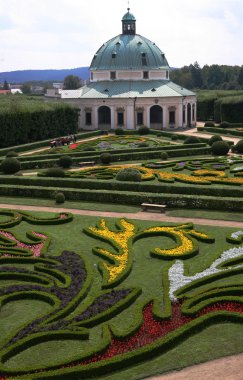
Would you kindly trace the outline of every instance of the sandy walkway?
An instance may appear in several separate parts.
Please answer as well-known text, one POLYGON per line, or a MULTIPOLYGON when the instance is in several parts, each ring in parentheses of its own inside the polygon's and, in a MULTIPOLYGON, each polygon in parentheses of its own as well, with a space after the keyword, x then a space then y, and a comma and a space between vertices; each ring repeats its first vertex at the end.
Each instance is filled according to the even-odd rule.
POLYGON ((11 209, 20 210, 33 211, 56 212, 54 213, 63 212, 70 212, 77 215, 83 215, 103 217, 108 217, 119 218, 126 217, 130 219, 140 220, 157 221, 165 222, 180 223, 193 222, 194 224, 203 225, 215 226, 215 225, 223 227, 230 227, 243 228, 243 222, 218 220, 214 220, 199 218, 170 217, 165 214, 158 213, 156 212, 152 213, 146 212, 141 211, 136 213, 129 213, 111 212, 99 211, 81 210, 58 207, 33 206, 23 205, 16 205, 0 204, 0 208, 5 209, 11 209))
POLYGON ((149 380, 243 380, 243 354, 238 355, 226 357, 201 364, 193 366, 187 368, 177 372, 173 372, 169 374, 155 377, 149 378, 149 380))

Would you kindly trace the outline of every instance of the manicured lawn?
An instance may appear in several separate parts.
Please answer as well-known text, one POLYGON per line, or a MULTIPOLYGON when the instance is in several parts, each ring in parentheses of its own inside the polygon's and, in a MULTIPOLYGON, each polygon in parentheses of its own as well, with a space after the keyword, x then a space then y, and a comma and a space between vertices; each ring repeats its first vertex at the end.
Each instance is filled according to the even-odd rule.
POLYGON ((137 212, 141 210, 141 207, 129 205, 109 204, 90 202, 78 202, 66 201, 62 204, 55 204, 55 200, 47 199, 37 199, 25 197, 0 197, 0 203, 5 204, 9 204, 9 205, 13 204, 22 205, 39 206, 52 207, 59 208, 57 207, 64 208, 83 210, 94 210, 99 211, 116 212, 133 213, 137 212))
POLYGON ((173 210, 168 210, 167 213, 168 216, 180 217, 193 218, 203 218, 207 219, 220 220, 237 221, 242 222, 243 220, 242 213, 232 212, 215 211, 211 210, 205 210, 185 209, 177 209, 173 210))
POLYGON ((57 214, 32 212, 32 219, 25 215, 13 215, 18 224, 7 229, 6 222, 11 219, 11 215, 2 214, 0 218, 0 236, 2 243, 0 247, 0 275, 2 298, 5 302, 0 311, 0 340, 2 351, 0 370, 7 375, 27 372, 17 378, 22 380, 39 379, 77 379, 94 377, 98 379, 139 379, 219 357, 243 351, 242 333, 243 303, 242 293, 243 253, 239 228, 222 228, 216 227, 166 224, 146 221, 120 220, 108 218, 98 227, 97 223, 101 221, 99 217, 76 216, 68 223, 60 224, 65 214, 53 224, 40 224, 40 218, 55 218, 57 214), (15 251, 15 258, 4 255, 9 247, 13 247, 13 235, 24 244, 29 244, 28 249, 35 249, 26 235, 27 231, 37 231, 43 242, 44 236, 49 236, 50 244, 45 254, 32 259, 16 258, 23 251, 15 251), (220 270, 220 262, 215 263, 217 270, 211 265, 227 251, 221 261, 226 266, 220 270), (231 257, 237 260, 237 266, 232 262, 228 269, 226 263, 231 257), (179 263, 184 270, 172 271, 179 263), (31 300, 29 295, 33 290, 36 294, 31 300), (89 352, 91 362, 84 361, 89 352), (186 279, 184 286, 179 273, 186 279), (90 336, 81 338, 81 332, 90 336), (94 355, 101 349, 101 356, 94 355), (47 298, 41 300, 40 293, 47 298), (110 331, 114 337, 111 341, 110 331), (230 239, 225 239, 235 233, 230 239), (165 343, 169 338, 171 343, 165 343))

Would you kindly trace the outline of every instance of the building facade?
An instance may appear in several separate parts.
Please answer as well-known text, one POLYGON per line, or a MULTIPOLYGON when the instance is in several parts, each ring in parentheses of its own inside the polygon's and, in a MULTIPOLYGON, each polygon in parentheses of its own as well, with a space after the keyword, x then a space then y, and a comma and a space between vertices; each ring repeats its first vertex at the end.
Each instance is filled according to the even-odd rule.
POLYGON ((122 17, 122 33, 114 37, 102 45, 93 57, 90 67, 90 80, 88 84, 77 90, 62 90, 61 97, 64 101, 78 105, 80 109, 80 128, 87 130, 104 129, 114 129, 121 127, 128 129, 137 129, 141 124, 153 129, 173 129, 194 126, 196 122, 196 94, 170 81, 170 68, 164 54, 155 43, 136 33, 136 20, 128 7, 127 13, 122 17))

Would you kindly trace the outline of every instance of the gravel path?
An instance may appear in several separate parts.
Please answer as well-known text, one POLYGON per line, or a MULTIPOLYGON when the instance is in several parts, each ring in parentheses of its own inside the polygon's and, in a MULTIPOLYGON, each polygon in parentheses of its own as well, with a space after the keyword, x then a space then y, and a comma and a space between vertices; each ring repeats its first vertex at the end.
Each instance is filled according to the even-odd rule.
MULTIPOLYGON (((197 131, 197 128, 193 128, 183 131, 176 131, 177 134, 184 134, 184 135, 200 137, 210 138, 213 134, 207 133, 201 133, 197 131)), ((221 136, 223 140, 226 140, 233 141, 235 145, 241 138, 233 137, 226 135, 228 136, 224 136, 222 132, 221 136)), ((205 124, 203 123, 197 123, 197 126, 202 126, 205 124)), ((243 380, 243 375, 242 378, 243 380)))
POLYGON ((10 209, 32 211, 36 211, 53 212, 57 213, 62 212, 70 212, 77 215, 83 215, 103 217, 108 217, 119 218, 126 217, 130 219, 140 220, 157 221, 165 222, 180 223, 193 222, 194 224, 203 225, 215 226, 215 225, 223 227, 230 227, 243 228, 243 222, 234 221, 214 220, 200 218, 172 217, 166 215, 166 211, 164 214, 155 212, 146 212, 140 211, 136 213, 129 213, 97 211, 83 210, 72 209, 60 207, 31 206, 25 205, 16 205, 0 204, 0 208, 5 209, 10 209))
POLYGON ((180 371, 170 373, 166 375, 159 376, 150 378, 148 380, 243 380, 243 354, 239 355, 231 356, 215 360, 201 364, 192 366, 187 368, 180 371))

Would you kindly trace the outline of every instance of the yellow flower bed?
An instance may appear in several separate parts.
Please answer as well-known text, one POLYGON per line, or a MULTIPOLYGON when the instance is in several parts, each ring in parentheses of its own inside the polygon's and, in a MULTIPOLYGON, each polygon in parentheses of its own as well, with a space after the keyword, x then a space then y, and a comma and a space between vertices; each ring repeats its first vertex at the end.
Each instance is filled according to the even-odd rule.
POLYGON ((206 170, 200 169, 202 170, 195 170, 193 173, 193 175, 198 176, 210 176, 208 177, 212 176, 221 177, 226 177, 226 175, 224 171, 210 170, 206 170))
POLYGON ((115 248, 117 247, 118 251, 117 253, 113 253, 105 249, 98 248, 97 250, 99 254, 107 258, 113 260, 114 264, 103 263, 104 268, 108 271, 108 283, 111 283, 116 280, 122 274, 126 267, 128 262, 129 256, 129 246, 130 239, 134 237, 136 232, 136 228, 134 224, 123 219, 120 220, 120 224, 124 231, 118 231, 116 232, 109 229, 104 218, 100 222, 100 228, 92 227, 89 228, 89 231, 95 235, 100 237, 110 242, 115 248))
POLYGON ((171 249, 167 249, 155 248, 154 253, 161 255, 172 256, 176 255, 177 256, 182 256, 187 255, 193 252, 194 250, 194 246, 192 240, 185 235, 185 231, 181 231, 176 229, 176 227, 154 227, 144 230, 145 233, 164 233, 173 235, 177 238, 179 239, 180 243, 177 247, 171 249))

